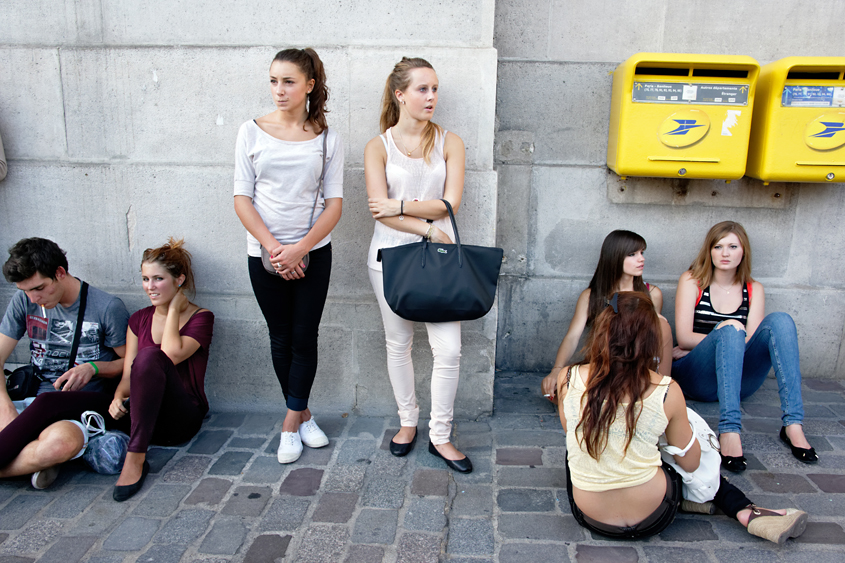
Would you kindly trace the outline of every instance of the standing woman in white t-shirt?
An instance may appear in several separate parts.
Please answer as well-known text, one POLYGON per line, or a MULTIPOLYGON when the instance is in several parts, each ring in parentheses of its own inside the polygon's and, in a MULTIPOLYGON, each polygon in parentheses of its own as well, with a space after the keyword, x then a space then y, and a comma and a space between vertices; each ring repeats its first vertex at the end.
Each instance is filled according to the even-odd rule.
POLYGON ((286 399, 287 414, 283 423, 278 454, 279 463, 292 463, 300 457, 304 445, 318 448, 328 444, 328 439, 313 420, 308 401, 316 372, 318 328, 327 295, 332 260, 330 234, 341 217, 344 154, 340 137, 327 127, 325 114, 328 91, 323 65, 315 50, 285 49, 276 55, 270 67, 270 89, 276 111, 242 125, 237 137, 234 185, 234 208, 248 233, 249 274, 256 298, 268 325, 274 369, 286 399), (269 252, 272 265, 278 275, 268 273, 262 264, 261 246, 269 252), (324 157, 323 146, 326 146, 323 192, 317 195, 324 157))
MULTIPOLYGON (((388 372, 398 407, 401 428, 391 441, 390 450, 394 456, 407 456, 416 442, 419 408, 416 401, 414 372, 411 357, 413 323, 398 316, 388 306, 384 297, 381 263, 376 260, 377 250, 420 241, 424 237, 438 243, 452 243, 454 235, 446 207, 440 198, 448 200, 456 213, 460 205, 464 186, 465 151, 462 139, 431 122, 438 98, 438 78, 431 65, 421 58, 403 58, 388 77, 383 96, 380 124, 383 134, 371 140, 365 148, 365 175, 370 212, 376 221, 368 258, 369 275, 382 313, 387 349, 388 372)), ((426 323, 433 356, 433 370, 431 380, 431 412, 429 452, 443 459, 450 468, 465 473, 472 471, 472 463, 449 440, 459 373, 461 339, 459 322, 426 323)))

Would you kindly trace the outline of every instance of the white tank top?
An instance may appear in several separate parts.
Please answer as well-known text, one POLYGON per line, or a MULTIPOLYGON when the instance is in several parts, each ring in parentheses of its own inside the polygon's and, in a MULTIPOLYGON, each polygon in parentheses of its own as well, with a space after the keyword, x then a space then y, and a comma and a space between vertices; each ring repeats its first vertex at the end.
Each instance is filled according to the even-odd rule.
MULTIPOLYGON (((387 156, 385 171, 389 198, 407 201, 418 200, 435 200, 443 198, 446 178, 446 166, 443 154, 446 131, 437 136, 430 158, 430 165, 422 158, 410 158, 397 148, 393 139, 390 128, 380 137, 385 146, 387 156)), ((376 260, 378 249, 388 248, 422 241, 421 237, 417 234, 401 232, 376 221, 368 255, 368 267, 381 271, 383 266, 376 260)), ((454 234, 450 220, 448 216, 434 221, 434 225, 446 233, 454 241, 454 234)), ((424 221, 406 215, 404 221, 424 221)))

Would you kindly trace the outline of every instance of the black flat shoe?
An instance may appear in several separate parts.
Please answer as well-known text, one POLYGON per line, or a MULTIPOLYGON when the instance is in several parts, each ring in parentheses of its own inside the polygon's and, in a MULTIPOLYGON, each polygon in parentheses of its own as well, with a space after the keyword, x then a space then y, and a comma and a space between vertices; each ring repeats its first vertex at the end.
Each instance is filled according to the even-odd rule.
POLYGON ((411 442, 407 443, 397 443, 391 440, 389 446, 389 450, 392 455, 397 457, 401 457, 405 456, 411 452, 414 448, 418 433, 418 430, 415 430, 414 436, 411 442))
POLYGON ((442 456, 433 444, 434 443, 429 442, 428 450, 431 454, 444 460, 447 466, 456 471, 462 473, 468 473, 472 472, 473 468, 472 464, 469 458, 465 456, 463 459, 457 460, 450 460, 442 456))
POLYGON ((747 459, 743 456, 725 456, 720 453, 722 467, 730 471, 738 473, 747 470, 747 459))
POLYGON ((124 502, 139 492, 150 470, 150 464, 145 460, 143 464, 142 474, 139 480, 135 483, 130 485, 120 486, 115 485, 113 492, 113 499, 118 502, 124 502))
POLYGON ((804 463, 810 464, 814 464, 818 462, 819 458, 814 448, 802 448, 793 446, 785 431, 785 427, 781 427, 780 434, 780 438, 791 450, 792 455, 798 460, 804 463))

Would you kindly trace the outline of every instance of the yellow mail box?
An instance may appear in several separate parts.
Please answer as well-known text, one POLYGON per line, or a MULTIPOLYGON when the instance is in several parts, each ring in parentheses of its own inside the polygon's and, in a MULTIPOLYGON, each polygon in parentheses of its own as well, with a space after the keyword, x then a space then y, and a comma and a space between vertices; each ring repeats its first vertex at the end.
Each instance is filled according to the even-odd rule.
POLYGON ((745 172, 755 87, 760 67, 754 59, 744 56, 644 53, 638 53, 619 65, 614 72, 607 158, 607 166, 621 176, 720 179, 728 180, 741 178, 745 172))
POLYGON ((764 181, 815 182, 845 182, 845 64, 845 57, 788 57, 762 67, 758 83, 758 99, 754 108, 747 174, 764 181))

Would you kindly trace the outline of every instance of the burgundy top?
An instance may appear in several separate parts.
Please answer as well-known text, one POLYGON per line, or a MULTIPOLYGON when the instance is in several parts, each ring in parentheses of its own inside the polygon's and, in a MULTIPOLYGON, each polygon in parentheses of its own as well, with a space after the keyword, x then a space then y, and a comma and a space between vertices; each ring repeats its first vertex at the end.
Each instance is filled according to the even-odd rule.
MULTIPOLYGON (((207 412, 209 408, 204 389, 204 380, 209 354, 209 349, 212 339, 214 316, 212 312, 205 310, 194 314, 179 331, 181 336, 188 336, 199 342, 200 346, 194 354, 175 366, 186 391, 197 400, 203 411, 207 412)), ((155 306, 150 306, 134 313, 129 320, 129 327, 138 338, 138 349, 154 346, 160 349, 160 344, 156 344, 153 340, 151 332, 152 321, 155 310, 155 306)))

